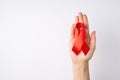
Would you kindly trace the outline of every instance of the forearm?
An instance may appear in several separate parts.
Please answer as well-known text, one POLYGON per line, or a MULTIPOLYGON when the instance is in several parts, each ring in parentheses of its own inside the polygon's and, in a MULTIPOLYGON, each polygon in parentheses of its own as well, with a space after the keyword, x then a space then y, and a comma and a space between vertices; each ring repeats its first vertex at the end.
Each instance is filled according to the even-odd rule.
POLYGON ((73 67, 73 80, 90 80, 89 75, 89 62, 84 62, 80 64, 74 64, 73 67))

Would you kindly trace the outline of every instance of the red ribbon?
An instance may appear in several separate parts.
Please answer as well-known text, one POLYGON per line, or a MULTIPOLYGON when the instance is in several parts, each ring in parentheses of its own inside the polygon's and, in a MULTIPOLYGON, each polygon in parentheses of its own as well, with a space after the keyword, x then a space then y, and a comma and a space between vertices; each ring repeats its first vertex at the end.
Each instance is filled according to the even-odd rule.
POLYGON ((78 31, 78 35, 77 38, 76 38, 73 46, 72 51, 74 51, 77 56, 81 51, 81 49, 84 53, 84 55, 88 55, 87 54, 90 48, 89 47, 85 41, 86 39, 86 31, 84 25, 85 24, 79 23, 77 23, 75 29, 76 27, 78 31))

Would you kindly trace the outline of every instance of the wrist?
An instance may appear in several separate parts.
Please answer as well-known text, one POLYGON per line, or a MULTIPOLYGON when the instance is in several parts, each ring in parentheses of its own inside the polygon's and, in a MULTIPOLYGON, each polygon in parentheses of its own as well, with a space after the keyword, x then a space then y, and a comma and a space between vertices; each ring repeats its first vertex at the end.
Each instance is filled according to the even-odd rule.
POLYGON ((82 61, 78 63, 73 63, 73 68, 77 68, 82 67, 80 68, 87 66, 88 66, 89 62, 90 61, 82 61))
POLYGON ((74 80, 89 80, 89 62, 82 62, 84 63, 77 64, 73 64, 73 68, 74 80), (84 75, 85 77, 88 79, 84 79, 84 75))
POLYGON ((78 70, 82 71, 80 70, 84 70, 88 69, 89 65, 89 62, 84 62, 77 64, 73 64, 73 69, 78 71, 78 70))

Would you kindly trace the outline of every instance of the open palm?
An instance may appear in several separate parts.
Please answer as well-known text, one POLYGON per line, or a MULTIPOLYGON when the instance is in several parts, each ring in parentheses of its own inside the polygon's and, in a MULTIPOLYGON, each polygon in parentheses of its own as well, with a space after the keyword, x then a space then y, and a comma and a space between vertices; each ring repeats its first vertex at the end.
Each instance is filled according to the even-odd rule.
POLYGON ((92 32, 90 37, 89 30, 89 25, 87 16, 85 14, 79 13, 78 16, 75 17, 75 21, 72 26, 71 34, 70 45, 70 53, 73 64, 79 64, 86 61, 89 61, 92 57, 96 47, 96 40, 95 31, 92 32), (81 50, 80 52, 77 56, 72 50, 72 48, 74 44, 75 40, 78 35, 78 29, 77 31, 75 27, 76 23, 79 23, 77 22, 84 24, 87 35, 86 33, 86 43, 89 45, 90 49, 87 54, 88 55, 84 55, 84 54, 81 50))

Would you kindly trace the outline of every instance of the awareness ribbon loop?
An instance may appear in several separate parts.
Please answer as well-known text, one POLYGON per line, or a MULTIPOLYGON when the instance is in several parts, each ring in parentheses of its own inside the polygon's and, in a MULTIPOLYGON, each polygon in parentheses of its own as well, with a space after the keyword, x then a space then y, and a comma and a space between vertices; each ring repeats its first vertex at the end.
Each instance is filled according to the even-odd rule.
POLYGON ((90 48, 89 47, 85 41, 86 39, 86 31, 84 26, 85 25, 81 23, 77 23, 75 27, 75 29, 76 27, 78 31, 78 35, 75 40, 74 44, 72 48, 72 52, 73 50, 77 56, 81 51, 82 50, 84 54, 84 55, 88 55, 87 54, 90 48))

